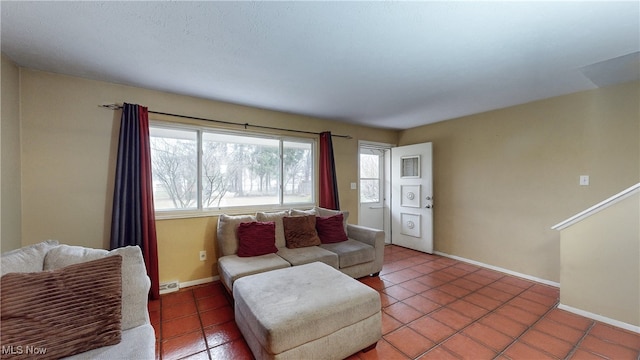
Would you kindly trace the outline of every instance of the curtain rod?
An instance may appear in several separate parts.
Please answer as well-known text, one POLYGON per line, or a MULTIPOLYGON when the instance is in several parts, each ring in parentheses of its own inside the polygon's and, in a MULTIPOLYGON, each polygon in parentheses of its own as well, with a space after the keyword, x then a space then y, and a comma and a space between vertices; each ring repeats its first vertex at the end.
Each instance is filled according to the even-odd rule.
MULTIPOLYGON (((263 129, 283 131, 299 133, 311 134, 315 135, 319 135, 322 133, 314 132, 282 128, 266 126, 258 125, 254 125, 247 123, 240 123, 220 120, 204 118, 190 116, 149 110, 147 111, 150 113, 161 115, 165 115, 188 119, 206 121, 229 125, 244 126, 244 128, 251 127, 263 129)), ((114 110, 120 110, 123 108, 121 105, 113 104, 107 104, 105 105, 97 105, 100 107, 109 109, 114 110)), ((335 137, 349 139, 353 138, 349 135, 336 135, 332 134, 332 137, 335 137)))

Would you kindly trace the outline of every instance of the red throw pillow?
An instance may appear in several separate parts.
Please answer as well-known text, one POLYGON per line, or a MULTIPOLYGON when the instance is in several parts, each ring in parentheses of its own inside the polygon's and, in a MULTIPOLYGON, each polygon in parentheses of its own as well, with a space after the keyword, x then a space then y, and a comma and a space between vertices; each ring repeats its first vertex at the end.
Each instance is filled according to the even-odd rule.
POLYGON ((239 241, 237 255, 240 257, 245 257, 258 256, 277 252, 278 250, 275 245, 275 222, 250 222, 248 223, 240 223, 238 227, 238 237, 239 241))
POLYGON ((322 243, 324 244, 335 243, 344 241, 349 240, 347 236, 344 229, 343 218, 343 214, 338 214, 333 216, 323 217, 316 217, 316 229, 322 243))

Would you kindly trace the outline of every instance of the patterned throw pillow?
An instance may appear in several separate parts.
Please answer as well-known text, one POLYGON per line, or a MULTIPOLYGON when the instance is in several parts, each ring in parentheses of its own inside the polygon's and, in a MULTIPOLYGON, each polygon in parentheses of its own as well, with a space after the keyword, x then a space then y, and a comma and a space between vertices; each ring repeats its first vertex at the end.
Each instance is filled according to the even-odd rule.
POLYGON ((286 246, 288 248, 297 248, 320 245, 321 243, 320 238, 319 238, 315 227, 316 223, 316 215, 308 215, 306 216, 298 216, 284 217, 283 222, 285 234, 286 246))
POLYGON ((121 256, 110 256, 101 259, 68 266, 57 270, 34 273, 10 273, 1 277, 0 284, 2 294, 1 303, 0 341, 3 348, 12 350, 12 359, 25 359, 37 357, 39 359, 55 359, 80 353, 96 348, 121 343, 121 256))

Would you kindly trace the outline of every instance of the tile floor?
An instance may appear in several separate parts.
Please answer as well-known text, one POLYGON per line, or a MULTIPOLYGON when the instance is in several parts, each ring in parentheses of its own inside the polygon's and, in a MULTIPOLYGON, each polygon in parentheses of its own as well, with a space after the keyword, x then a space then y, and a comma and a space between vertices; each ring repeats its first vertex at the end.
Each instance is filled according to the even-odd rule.
MULTIPOLYGON (((372 351, 354 354, 349 360, 366 359, 640 359, 640 335, 557 309, 559 290, 555 288, 447 258, 417 252, 388 244, 385 248, 384 266, 380 276, 359 279, 364 283, 380 292, 383 309, 382 327, 383 337, 372 351)), ((163 295, 160 300, 149 303, 150 316, 156 332, 157 343, 156 358, 161 359, 253 359, 251 352, 234 322, 233 308, 225 295, 223 285, 216 283, 183 289, 179 292, 163 295)))

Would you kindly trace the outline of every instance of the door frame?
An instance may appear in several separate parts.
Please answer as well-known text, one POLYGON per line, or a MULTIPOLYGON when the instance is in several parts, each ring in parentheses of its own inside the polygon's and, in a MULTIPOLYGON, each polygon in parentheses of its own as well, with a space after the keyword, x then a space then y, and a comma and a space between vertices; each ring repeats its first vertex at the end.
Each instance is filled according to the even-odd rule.
POLYGON ((391 159, 390 152, 391 148, 397 146, 393 144, 377 142, 363 140, 359 140, 358 143, 358 200, 358 224, 362 223, 362 212, 360 211, 361 203, 359 185, 360 187, 360 149, 363 148, 376 149, 384 152, 384 160, 383 171, 381 175, 383 203, 383 230, 385 233, 385 244, 391 244, 391 159))

